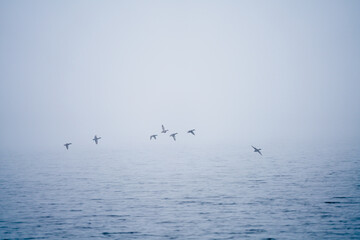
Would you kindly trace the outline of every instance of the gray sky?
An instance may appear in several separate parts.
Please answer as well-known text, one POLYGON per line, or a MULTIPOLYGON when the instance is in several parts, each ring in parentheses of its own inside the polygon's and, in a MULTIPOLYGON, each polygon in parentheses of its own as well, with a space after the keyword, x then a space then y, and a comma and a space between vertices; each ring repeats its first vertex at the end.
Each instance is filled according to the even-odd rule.
MULTIPOLYGON (((280 141, 360 141, 360 1, 283 1, 0 1, 0 149, 5 151, 15 149, 38 149, 57 148, 68 141, 84 146, 91 143, 94 133, 103 136, 103 144, 114 146, 129 144, 150 144, 149 135, 160 132, 161 124, 165 124, 171 131, 179 132, 178 142, 204 143, 222 143, 249 144, 280 141), (192 128, 197 128, 197 138, 191 138, 183 132, 192 128)), ((162 136, 161 144, 172 144, 170 137, 162 136)))

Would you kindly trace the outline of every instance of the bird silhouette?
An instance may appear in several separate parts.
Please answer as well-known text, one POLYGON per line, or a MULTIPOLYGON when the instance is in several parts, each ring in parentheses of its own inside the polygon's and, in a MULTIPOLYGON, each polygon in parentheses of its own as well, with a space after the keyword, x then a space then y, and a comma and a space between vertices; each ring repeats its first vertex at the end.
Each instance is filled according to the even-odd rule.
POLYGON ((95 141, 96 144, 98 144, 98 140, 102 138, 101 137, 97 137, 97 135, 95 135, 93 141, 95 141))
POLYGON ((65 146, 67 150, 69 149, 69 145, 73 144, 71 143, 67 143, 63 145, 65 146))
POLYGON ((195 135, 194 131, 196 130, 194 129, 190 130, 186 133, 192 133, 190 134, 195 135))
POLYGON ((174 141, 176 141, 176 137, 175 136, 179 133, 174 133, 169 136, 172 137, 173 137, 174 141))
POLYGON ((164 125, 162 125, 162 126, 162 132, 160 133, 165 133, 169 130, 165 129, 164 125))
POLYGON ((258 148, 257 148, 253 146, 251 146, 254 148, 254 152, 258 152, 261 156, 262 154, 260 150, 262 149, 258 148))

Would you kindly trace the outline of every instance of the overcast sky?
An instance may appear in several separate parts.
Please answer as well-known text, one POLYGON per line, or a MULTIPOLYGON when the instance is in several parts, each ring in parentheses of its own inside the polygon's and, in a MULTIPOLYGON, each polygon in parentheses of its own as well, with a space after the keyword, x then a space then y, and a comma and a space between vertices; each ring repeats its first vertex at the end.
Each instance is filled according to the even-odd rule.
MULTIPOLYGON (((267 1, 128 1, 0 1, 0 149, 5 151, 15 149, 44 149, 61 147, 66 142, 82 145, 90 144, 94 133, 103 136, 103 144, 115 146, 127 144, 150 144, 149 135, 161 132, 161 123, 174 132, 179 132, 177 143, 187 141, 201 143, 258 143, 282 141, 351 141, 360 142, 360 1, 267 1), (192 128, 197 128, 197 135, 192 139, 185 132, 192 128)), ((160 142, 173 143, 168 136, 162 136, 160 142)))

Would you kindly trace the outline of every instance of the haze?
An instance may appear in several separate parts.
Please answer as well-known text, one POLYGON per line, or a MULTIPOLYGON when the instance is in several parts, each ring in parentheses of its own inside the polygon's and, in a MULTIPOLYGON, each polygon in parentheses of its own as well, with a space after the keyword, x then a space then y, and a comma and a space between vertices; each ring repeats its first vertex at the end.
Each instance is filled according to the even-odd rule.
MULTIPOLYGON (((173 132, 179 132, 177 144, 187 141, 198 144, 218 143, 249 144, 280 141, 302 141, 306 142, 351 141, 358 144, 360 139, 360 80, 360 1, 330 1, 0 1, 0 150, 64 148, 64 142, 74 142, 73 146, 92 144, 91 140, 95 134, 103 137, 101 144, 115 147, 126 144, 150 144, 149 136, 160 132, 162 123, 173 132), (197 134, 193 139, 184 132, 193 128, 197 128, 197 134)), ((175 143, 167 136, 162 136, 162 144, 175 143)))

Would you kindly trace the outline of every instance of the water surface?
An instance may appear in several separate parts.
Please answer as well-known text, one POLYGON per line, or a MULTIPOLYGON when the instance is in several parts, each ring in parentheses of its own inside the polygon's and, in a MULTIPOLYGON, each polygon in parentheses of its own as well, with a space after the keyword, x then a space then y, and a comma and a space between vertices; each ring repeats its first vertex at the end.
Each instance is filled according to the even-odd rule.
POLYGON ((61 238, 82 239, 204 239, 360 239, 360 152, 355 149, 317 149, 313 148, 264 150, 264 157, 255 153, 249 148, 224 147, 199 148, 181 147, 132 149, 111 151, 98 148, 87 151, 73 150, 56 152, 27 154, 3 153, 0 158, 0 239, 28 238, 33 239, 57 239, 61 238))

